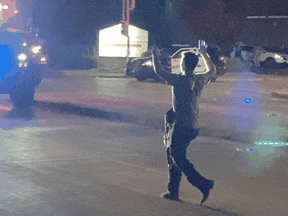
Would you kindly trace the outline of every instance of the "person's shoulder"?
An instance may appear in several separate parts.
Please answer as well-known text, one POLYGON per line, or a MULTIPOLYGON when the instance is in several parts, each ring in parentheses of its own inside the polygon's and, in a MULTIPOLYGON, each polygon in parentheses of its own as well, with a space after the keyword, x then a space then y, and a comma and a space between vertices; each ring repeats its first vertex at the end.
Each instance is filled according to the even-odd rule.
POLYGON ((202 83, 204 84, 206 80, 208 75, 206 74, 196 74, 195 77, 195 82, 202 83))
POLYGON ((191 79, 183 73, 179 73, 181 74, 177 74, 176 79, 180 82, 182 82, 186 80, 187 80, 191 79))
POLYGON ((203 79, 203 78, 205 74, 203 73, 199 73, 195 74, 195 80, 199 80, 203 79))
POLYGON ((176 79, 185 79, 188 78, 184 75, 186 74, 181 73, 177 74, 173 74, 173 78, 176 79))
POLYGON ((172 86, 176 86, 183 85, 185 82, 185 80, 188 80, 186 76, 183 74, 170 74, 173 75, 169 80, 165 80, 168 82, 166 83, 172 86))

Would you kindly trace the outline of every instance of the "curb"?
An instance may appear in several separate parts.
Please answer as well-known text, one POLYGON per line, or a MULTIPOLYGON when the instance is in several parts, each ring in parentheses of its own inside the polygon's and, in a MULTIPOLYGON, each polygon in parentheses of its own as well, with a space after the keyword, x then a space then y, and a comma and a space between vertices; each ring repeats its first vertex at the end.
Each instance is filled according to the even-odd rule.
POLYGON ((283 90, 278 90, 271 93, 272 96, 277 98, 284 99, 288 99, 288 89, 281 89, 283 90))

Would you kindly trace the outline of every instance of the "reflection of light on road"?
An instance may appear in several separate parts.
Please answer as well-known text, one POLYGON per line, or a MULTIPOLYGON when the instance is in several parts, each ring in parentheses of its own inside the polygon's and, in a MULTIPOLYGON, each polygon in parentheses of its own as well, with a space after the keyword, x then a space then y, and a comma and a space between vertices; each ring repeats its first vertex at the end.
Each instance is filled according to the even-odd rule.
MULTIPOLYGON (((20 167, 15 170, 13 168, 12 174, 5 172, 0 174, 0 179, 1 211, 1 216, 5 215, 6 210, 10 212, 14 212, 18 209, 20 205, 26 207, 27 203, 25 200, 29 202, 30 206, 31 200, 33 200, 33 205, 43 205, 43 201, 39 197, 40 194, 47 194, 49 190, 45 188, 19 178, 15 178, 15 173, 16 175, 18 170, 22 176, 24 171, 20 167)), ((4 169, 9 169, 9 165, 3 165, 4 169)), ((42 211, 43 213, 43 208, 42 211)))
MULTIPOLYGON (((248 152, 252 152, 256 150, 252 148, 251 148, 246 148, 247 153, 248 152)), ((245 151, 245 149, 241 148, 236 148, 236 151, 245 151)))
MULTIPOLYGON (((243 144, 243 146, 236 148, 235 146, 236 151, 238 152, 242 162, 240 165, 239 169, 246 173, 256 174, 272 166, 274 161, 284 153, 284 149, 280 147, 255 145, 255 141, 272 140, 274 142, 280 141, 279 137, 281 133, 281 129, 278 125, 278 119, 274 116, 270 116, 266 117, 264 110, 261 110, 260 102, 262 100, 258 83, 253 81, 249 82, 239 79, 236 82, 235 88, 231 91, 230 95, 231 105, 228 109, 229 113, 237 131, 241 133, 255 134, 258 138, 255 140, 255 137, 248 138, 250 144, 243 144)), ((245 74, 253 77, 257 74, 245 74)))
POLYGON ((258 130, 255 131, 256 134, 259 134, 259 140, 257 141, 263 141, 280 142, 279 137, 280 137, 285 134, 284 129, 284 128, 279 127, 280 123, 280 119, 279 116, 275 115, 269 115, 269 113, 263 121, 262 122, 260 126, 259 124, 258 130))
MULTIPOLYGON (((260 112, 258 103, 260 99, 259 89, 257 87, 254 82, 249 82, 246 80, 239 77, 236 82, 234 89, 230 93, 229 97, 227 99, 231 101, 231 104, 228 108, 228 112, 227 114, 231 116, 232 123, 234 124, 236 129, 240 132, 250 132, 255 126, 255 119, 260 118, 260 112)), ((255 74, 247 74, 245 76, 249 76, 250 78, 255 76, 255 74)))
POLYGON ((27 148, 23 147, 18 149, 13 149, 16 150, 25 150, 27 148))
POLYGON ((102 78, 100 81, 100 79, 96 79, 97 85, 97 94, 100 95, 104 95, 118 97, 125 97, 125 92, 127 83, 123 82, 118 82, 117 80, 119 79, 113 79, 109 78, 109 79, 102 78), (111 87, 112 86, 114 87, 111 87))
MULTIPOLYGON (((258 135, 258 137, 257 141, 264 141, 268 140, 274 142, 281 142, 280 138, 284 135, 285 131, 283 128, 279 127, 279 117, 276 115, 267 115, 266 120, 265 118, 261 124, 260 123, 257 130, 254 130, 254 133, 258 135)), ((275 157, 281 156, 284 152, 283 148, 276 146, 271 145, 267 146, 262 146, 256 145, 256 147, 261 157, 273 153, 275 157), (279 155, 275 155, 276 151, 279 155)))
POLYGON ((248 173, 252 175, 258 174, 264 170, 272 167, 274 162, 281 156, 285 153, 285 151, 282 147, 266 146, 262 146, 256 145, 254 146, 253 147, 253 152, 243 152, 241 156, 242 156, 242 161, 241 170, 247 174, 248 173))
POLYGON ((253 102, 250 100, 252 99, 246 99, 244 100, 246 104, 253 102))
POLYGON ((250 145, 250 147, 249 148, 245 147, 239 147, 235 149, 238 153, 241 160, 241 163, 237 163, 237 165, 238 169, 245 173, 245 174, 256 175, 272 167, 273 167, 274 162, 285 153, 285 149, 282 147, 278 147, 266 145, 250 145))
MULTIPOLYGON (((49 127, 33 126, 24 125, 24 123, 20 121, 14 121, 13 127, 9 127, 5 129, 0 128, 0 137, 1 141, 0 154, 0 160, 8 161, 15 160, 15 158, 28 160, 27 159, 43 158, 47 157, 47 154, 55 155, 55 152, 62 152, 58 150, 66 151, 66 147, 58 147, 57 146, 55 150, 55 145, 51 144, 48 149, 45 148, 44 141, 42 137, 37 134, 43 134, 43 132, 55 131, 64 130, 69 130, 75 128, 75 126, 60 126, 52 127, 54 126, 49 127)), ((13 120, 10 120, 10 123, 13 123, 13 120)), ((3 121, 5 125, 5 120, 3 120, 3 121)))

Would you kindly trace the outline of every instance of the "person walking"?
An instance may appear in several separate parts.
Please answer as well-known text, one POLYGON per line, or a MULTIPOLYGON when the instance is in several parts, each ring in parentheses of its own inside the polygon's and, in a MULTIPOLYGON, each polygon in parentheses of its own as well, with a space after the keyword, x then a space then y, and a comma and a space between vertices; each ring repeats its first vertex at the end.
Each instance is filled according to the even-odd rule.
POLYGON ((260 49, 256 49, 253 54, 253 58, 254 66, 255 68, 259 68, 260 67, 260 63, 259 58, 261 54, 261 50, 260 49))
POLYGON ((166 113, 165 118, 166 132, 164 136, 164 144, 166 151, 169 174, 168 191, 162 194, 161 197, 172 200, 179 200, 179 190, 182 172, 186 175, 188 181, 202 192, 203 196, 200 202, 201 206, 207 199, 210 191, 214 185, 214 181, 207 179, 199 174, 194 167, 193 164, 186 159, 186 150, 190 142, 197 137, 199 132, 198 115, 199 106, 198 105, 201 92, 206 84, 208 84, 212 78, 216 77, 216 69, 207 52, 207 46, 205 41, 199 40, 198 52, 203 59, 207 69, 205 72, 195 75, 194 70, 198 63, 198 56, 191 52, 183 52, 180 65, 181 74, 173 74, 164 70, 159 59, 160 52, 158 48, 154 47, 151 49, 153 66, 155 73, 164 79, 167 83, 167 84, 172 86, 172 109, 166 113))

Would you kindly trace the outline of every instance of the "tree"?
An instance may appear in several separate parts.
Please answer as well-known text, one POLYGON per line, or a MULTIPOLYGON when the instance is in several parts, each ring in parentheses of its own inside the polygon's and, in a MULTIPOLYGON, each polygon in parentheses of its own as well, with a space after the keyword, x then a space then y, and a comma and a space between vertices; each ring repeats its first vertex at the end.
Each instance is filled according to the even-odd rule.
POLYGON ((200 2, 198 1, 184 0, 182 5, 181 10, 180 18, 186 31, 195 37, 204 39, 210 42, 218 44, 223 44, 228 42, 232 43, 241 35, 243 24, 245 19, 245 15, 244 4, 240 6, 243 2, 242 0, 203 0, 200 2))
POLYGON ((237 13, 235 14, 242 16, 240 15, 245 15, 246 7, 243 0, 221 0, 227 5, 224 8, 224 13, 237 13))

